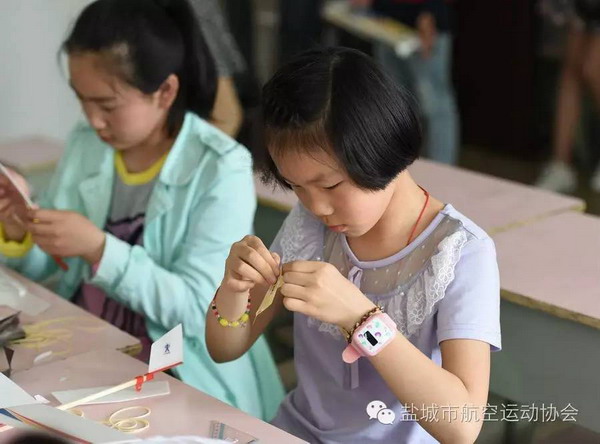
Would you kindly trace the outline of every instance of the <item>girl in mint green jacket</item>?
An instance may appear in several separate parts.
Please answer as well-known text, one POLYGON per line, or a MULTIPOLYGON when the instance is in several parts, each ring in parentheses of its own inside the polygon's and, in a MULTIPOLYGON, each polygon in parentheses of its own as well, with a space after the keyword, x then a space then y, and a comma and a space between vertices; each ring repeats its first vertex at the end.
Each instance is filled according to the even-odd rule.
POLYGON ((173 371, 185 382, 257 417, 271 419, 284 395, 267 343, 262 338, 248 353, 232 363, 215 364, 209 356, 204 339, 205 314, 223 276, 225 259, 233 242, 251 232, 256 202, 253 185, 251 156, 246 149, 207 122, 215 99, 216 79, 214 66, 187 0, 96 0, 81 13, 64 45, 68 58, 70 84, 80 101, 88 123, 74 128, 57 171, 38 208, 29 212, 25 225, 14 220, 15 205, 0 182, 0 248, 6 264, 35 280, 42 280, 55 272, 61 272, 58 293, 142 340, 142 358, 146 358, 150 343, 181 322, 185 333, 185 363, 173 371), (52 256, 63 258, 69 270, 60 270, 52 256))

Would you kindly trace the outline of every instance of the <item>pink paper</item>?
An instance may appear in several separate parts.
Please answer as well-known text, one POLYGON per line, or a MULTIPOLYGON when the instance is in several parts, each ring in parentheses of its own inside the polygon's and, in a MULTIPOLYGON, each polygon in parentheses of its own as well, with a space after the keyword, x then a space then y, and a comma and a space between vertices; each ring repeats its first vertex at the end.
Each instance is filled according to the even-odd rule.
POLYGON ((92 315, 86 311, 4 266, 0 266, 0 273, 4 273, 18 282, 26 291, 50 304, 49 308, 38 316, 31 316, 24 313, 20 315, 21 326, 46 321, 68 318, 68 321, 52 327, 68 328, 72 334, 68 340, 56 342, 48 346, 37 348, 29 348, 17 345, 10 347, 15 351, 12 361, 12 370, 16 372, 30 368, 34 366, 34 359, 42 353, 50 350, 54 353, 39 363, 43 364, 93 350, 105 349, 105 348, 117 350, 134 348, 140 344, 138 339, 122 331, 108 323, 92 315))
MULTIPOLYGON (((258 438, 262 444, 297 444, 303 441, 267 423, 242 412, 161 372, 154 377, 158 381, 169 381, 171 395, 124 403, 84 406, 80 407, 86 417, 99 421, 105 420, 118 409, 129 406, 140 405, 150 408, 152 412, 147 418, 150 423, 149 429, 139 434, 140 437, 186 435, 209 436, 211 420, 219 421, 258 438)), ((32 368, 14 375, 14 380, 31 393, 39 393, 46 396, 53 391, 95 386, 114 386, 146 372, 147 365, 127 355, 111 350, 99 350, 32 368)))

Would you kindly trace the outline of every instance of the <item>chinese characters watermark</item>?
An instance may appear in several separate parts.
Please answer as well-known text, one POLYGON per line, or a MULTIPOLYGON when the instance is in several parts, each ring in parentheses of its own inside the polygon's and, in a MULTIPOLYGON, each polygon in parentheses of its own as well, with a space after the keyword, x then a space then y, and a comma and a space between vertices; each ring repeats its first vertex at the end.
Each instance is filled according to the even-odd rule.
POLYGON ((511 403, 498 405, 488 404, 484 410, 476 406, 440 405, 435 404, 418 406, 413 404, 404 405, 401 413, 390 409, 381 401, 376 400, 369 403, 366 409, 369 419, 377 419, 380 423, 388 425, 394 422, 398 413, 400 421, 413 421, 436 422, 442 421, 451 422, 476 422, 480 421, 489 422, 517 422, 521 421, 546 423, 559 421, 566 422, 575 422, 578 411, 570 402, 561 409, 553 404, 517 404, 511 403))

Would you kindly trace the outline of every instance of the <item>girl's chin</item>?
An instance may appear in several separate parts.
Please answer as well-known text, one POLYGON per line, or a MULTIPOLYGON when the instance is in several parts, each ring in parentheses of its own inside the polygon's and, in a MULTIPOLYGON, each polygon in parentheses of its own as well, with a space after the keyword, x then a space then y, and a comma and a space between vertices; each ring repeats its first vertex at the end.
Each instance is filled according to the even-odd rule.
POLYGON ((351 229, 352 228, 346 228, 346 229, 343 233, 346 237, 351 238, 356 238, 361 236, 365 234, 366 232, 362 230, 359 230, 355 228, 351 229))

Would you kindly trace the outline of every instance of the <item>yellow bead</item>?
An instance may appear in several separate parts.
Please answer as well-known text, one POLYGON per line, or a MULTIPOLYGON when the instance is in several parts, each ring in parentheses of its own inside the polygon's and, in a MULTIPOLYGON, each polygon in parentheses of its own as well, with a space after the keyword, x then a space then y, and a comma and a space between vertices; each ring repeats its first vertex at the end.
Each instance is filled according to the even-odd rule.
POLYGON ((246 313, 244 313, 241 317, 239 321, 243 323, 247 322, 249 319, 249 315, 246 313))
POLYGON ((219 321, 220 325, 225 327, 229 325, 229 321, 225 320, 227 319, 221 318, 219 321))
POLYGON ((231 323, 231 327, 237 327, 239 326, 239 322, 237 321, 235 321, 231 323))

